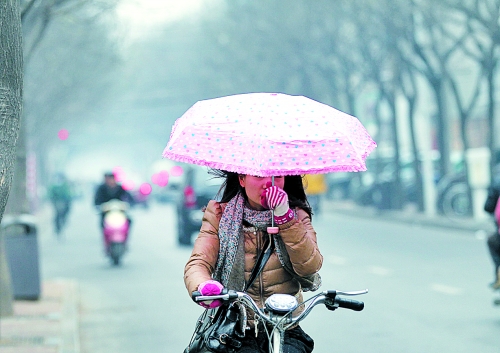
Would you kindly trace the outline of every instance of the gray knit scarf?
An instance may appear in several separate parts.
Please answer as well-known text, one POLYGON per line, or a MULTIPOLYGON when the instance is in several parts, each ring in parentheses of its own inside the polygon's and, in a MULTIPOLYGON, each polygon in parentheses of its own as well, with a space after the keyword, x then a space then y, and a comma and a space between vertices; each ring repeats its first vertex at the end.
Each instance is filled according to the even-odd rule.
MULTIPOLYGON (((221 283, 224 287, 228 287, 231 272, 235 267, 239 268, 244 265, 244 259, 237 259, 237 253, 243 253, 243 219, 258 229, 266 231, 267 227, 271 225, 272 214, 270 210, 259 211, 250 209, 246 206, 246 202, 242 194, 240 192, 228 202, 220 220, 219 227, 219 249, 218 258, 213 276, 213 278, 221 283)), ((237 282, 243 283, 244 277, 237 282)), ((245 274, 240 268, 241 275, 245 274)))

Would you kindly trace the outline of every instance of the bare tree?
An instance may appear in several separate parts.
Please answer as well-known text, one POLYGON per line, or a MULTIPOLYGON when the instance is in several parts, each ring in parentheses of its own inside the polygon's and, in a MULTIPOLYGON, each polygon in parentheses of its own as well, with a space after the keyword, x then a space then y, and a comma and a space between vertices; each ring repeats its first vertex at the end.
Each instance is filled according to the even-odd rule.
MULTIPOLYGON (((413 15, 413 9, 411 5, 411 1, 403 1, 395 2, 390 1, 383 1, 371 9, 372 14, 378 23, 378 27, 383 29, 376 32, 378 36, 382 36, 382 43, 386 43, 384 47, 387 54, 393 64, 390 70, 391 75, 390 80, 393 89, 395 85, 398 88, 396 94, 401 95, 407 101, 407 115, 409 126, 409 134, 412 157, 411 162, 413 173, 415 176, 415 200, 420 211, 424 211, 423 188, 423 179, 420 164, 421 157, 417 143, 417 133, 415 127, 415 114, 418 104, 419 91, 417 85, 417 72, 411 63, 408 63, 408 58, 402 48, 407 47, 409 42, 413 41, 414 35, 409 26, 411 26, 413 15)), ((397 140, 397 125, 393 130, 397 140)), ((377 72, 377 68, 375 66, 372 71, 377 72)), ((395 146, 399 146, 396 142, 395 146)))
MULTIPOLYGON (((413 153, 413 167, 417 181, 418 206, 423 209, 421 172, 416 129, 416 112, 423 110, 433 118, 433 124, 434 141, 440 153, 439 172, 441 177, 451 172, 451 153, 453 144, 467 145, 465 130, 466 119, 477 111, 479 98, 491 97, 488 107, 490 120, 495 116, 494 95, 494 80, 499 51, 494 48, 500 37, 498 5, 500 0, 443 0, 438 3, 430 0, 382 1, 374 2, 370 0, 309 1, 295 0, 292 6, 282 1, 227 1, 225 13, 204 27, 206 44, 205 88, 216 85, 222 94, 256 90, 279 90, 291 93, 302 93, 327 102, 335 101, 335 106, 363 119, 363 115, 359 110, 363 88, 371 87, 377 96, 371 117, 378 127, 377 141, 390 142, 396 152, 394 162, 398 166, 400 148, 398 138, 397 102, 402 97, 406 100, 409 125, 410 147, 413 153), (476 88, 468 97, 463 96, 462 72, 455 72, 454 61, 465 52, 484 68, 477 78, 476 88), (462 123, 460 136, 451 135, 450 128, 457 110, 462 123), (424 82, 432 100, 424 102, 418 99, 424 82), (488 88, 484 89, 484 83, 488 76, 488 88), (462 19, 457 20, 457 13, 462 13, 462 19)), ((399 177, 397 168, 394 176, 397 190, 399 177)))
MULTIPOLYGON (((7 0, 0 3, 0 61, 3 65, 0 69, 0 194, 0 222, 4 213, 12 182, 14 161, 22 108, 23 80, 23 67, 21 21, 17 0, 7 0)), ((12 292, 10 284, 10 280, 3 243, 3 232, 0 232, 0 316, 12 314, 12 292)))
POLYGON ((449 117, 445 93, 447 81, 449 77, 448 64, 452 57, 460 48, 461 42, 465 37, 465 33, 460 39, 450 38, 445 28, 447 17, 445 11, 436 11, 435 2, 427 0, 412 0, 413 6, 411 18, 404 34, 407 39, 405 46, 401 45, 401 52, 406 55, 406 61, 409 65, 426 79, 433 93, 436 106, 435 118, 436 122, 436 141, 440 154, 440 176, 447 174, 450 170, 450 152, 449 117))
MULTIPOLYGON (((468 105, 464 107, 463 99, 460 93, 460 87, 453 82, 453 90, 456 102, 460 109, 461 123, 463 131, 472 112, 476 105, 480 95, 481 84, 486 83, 487 108, 486 112, 488 123, 487 145, 494 155, 491 161, 491 170, 493 174, 495 164, 499 162, 497 154, 499 139, 495 136, 499 128, 496 117, 498 115, 496 104, 497 88, 495 83, 498 75, 498 64, 500 57, 500 0, 472 0, 466 1, 446 0, 447 6, 462 15, 459 20, 459 25, 468 32, 468 40, 462 43, 462 51, 476 62, 482 68, 475 85, 475 91, 468 105)), ((466 137, 463 132, 463 139, 467 143, 466 137)))
MULTIPOLYGON (((385 50, 392 63, 392 68, 390 68, 391 78, 389 88, 397 87, 396 94, 403 97, 406 101, 407 105, 407 112, 406 117, 409 123, 409 144, 411 148, 411 166, 415 179, 415 201, 420 211, 424 211, 423 188, 423 179, 420 164, 421 160, 419 150, 417 143, 417 133, 415 127, 415 114, 418 104, 419 91, 417 87, 417 74, 412 65, 407 62, 407 58, 401 47, 405 47, 412 40, 414 35, 409 29, 413 15, 413 9, 411 5, 411 1, 403 1, 395 2, 390 1, 385 1, 372 8, 372 12, 378 24, 382 29, 378 31, 378 36, 382 35, 385 50), (411 34, 409 38, 406 35, 411 34)), ((398 127, 394 125, 393 130, 397 140, 398 127)), ((396 142, 395 146, 399 146, 396 142)))
MULTIPOLYGON (((99 16, 113 8, 118 0, 95 0, 90 2, 79 0, 25 0, 20 3, 23 28, 26 92, 24 104, 23 123, 21 124, 14 172, 15 176, 6 212, 11 213, 31 213, 32 209, 26 188, 27 172, 27 156, 30 150, 37 151, 38 171, 43 170, 46 153, 46 144, 39 144, 40 141, 50 141, 50 137, 55 136, 60 120, 65 121, 74 114, 75 107, 81 108, 85 104, 97 106, 96 102, 104 100, 106 85, 101 85, 99 90, 88 86, 102 82, 108 77, 102 72, 110 72, 106 55, 96 55, 92 52, 93 46, 88 44, 96 37, 91 36, 92 21, 98 21, 99 16), (53 47, 50 51, 53 57, 49 58, 40 55, 34 56, 35 52, 39 53, 44 41, 51 33, 51 26, 60 19, 73 28, 82 28, 79 37, 73 37, 68 45, 53 47), (93 55, 95 60, 89 75, 85 74, 77 65, 93 55), (80 23, 86 23, 87 30, 83 29, 80 23), (48 59, 43 65, 39 64, 43 59, 48 59), (78 104, 70 103, 71 99, 76 100, 78 104), (68 105, 71 106, 72 112, 68 112, 68 105), (74 55, 70 60, 67 55, 74 55), (37 88, 33 87, 36 80, 37 88), (57 70, 51 69, 57 66, 57 70)), ((108 45, 104 53, 114 53, 108 45)), ((69 35, 67 30, 62 30, 60 36, 69 35)), ((75 116, 74 120, 82 120, 80 116, 75 116)), ((59 43, 56 39, 50 43, 59 43)), ((101 33, 100 38, 107 37, 101 33)))

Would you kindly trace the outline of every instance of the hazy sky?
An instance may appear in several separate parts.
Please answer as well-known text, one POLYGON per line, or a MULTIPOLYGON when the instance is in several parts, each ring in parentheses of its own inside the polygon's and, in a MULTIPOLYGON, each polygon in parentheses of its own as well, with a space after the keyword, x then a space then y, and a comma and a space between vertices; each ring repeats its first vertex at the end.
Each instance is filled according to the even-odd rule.
MULTIPOLYGON (((160 97, 164 92, 156 93, 159 83, 151 80, 150 70, 156 72, 152 75, 159 75, 155 65, 178 65, 169 49, 173 47, 156 42, 158 38, 172 42, 171 34, 164 33, 166 25, 170 22, 193 19, 202 11, 206 11, 205 5, 213 5, 220 0, 121 0, 116 10, 120 25, 120 38, 125 47, 123 65, 133 65, 135 59, 144 63, 135 67, 143 85, 138 88, 143 91, 137 92, 136 84, 131 85, 131 96, 117 97, 118 103, 109 105, 108 109, 97 113, 106 116, 106 122, 100 122, 91 138, 97 139, 82 149, 76 147, 71 156, 61 156, 55 152, 53 160, 68 160, 66 168, 69 178, 101 181, 104 172, 118 166, 123 167, 129 178, 137 182, 145 181, 151 171, 149 165, 154 161, 161 160, 161 154, 168 139, 172 117, 167 114, 172 114, 168 109, 172 104, 167 97, 160 97), (160 114, 165 115, 164 122, 159 126, 144 123, 153 119, 160 114), (152 62, 150 57, 156 58, 157 53, 152 49, 148 50, 151 46, 165 48, 160 56, 161 62, 152 62), (160 144, 157 135, 160 130, 164 137, 160 144), (156 101, 148 101, 152 94, 157 94, 156 101), (128 50, 147 50, 142 53, 132 53, 128 50), (167 99, 169 106, 165 106, 162 99, 167 99), (106 142, 106 146, 99 146, 102 141, 106 142), (114 131, 108 137, 108 131, 114 131), (127 132, 129 136, 123 137, 127 132), (154 35, 160 32, 160 36, 154 35)), ((169 79, 165 71, 160 71, 160 83, 169 79)), ((77 138, 73 134, 66 143, 77 138)), ((131 82, 125 82, 125 86, 129 86, 131 82)))
POLYGON ((150 31, 154 31, 157 26, 173 21, 179 20, 189 16, 195 15, 202 9, 204 5, 217 2, 217 0, 126 0, 122 0, 117 7, 117 13, 123 24, 127 30, 130 39, 133 40, 141 37, 145 35, 150 31))

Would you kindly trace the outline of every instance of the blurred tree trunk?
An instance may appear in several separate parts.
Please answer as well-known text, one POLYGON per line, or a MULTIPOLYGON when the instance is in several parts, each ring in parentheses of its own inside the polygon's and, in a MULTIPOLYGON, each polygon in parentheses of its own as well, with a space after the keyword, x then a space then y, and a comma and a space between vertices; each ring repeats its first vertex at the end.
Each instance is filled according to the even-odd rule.
MULTIPOLYGON (((497 144, 499 139, 495 136, 498 129, 497 121, 495 118, 497 114, 495 96, 497 92, 496 91, 495 79, 498 66, 499 55, 494 53, 499 51, 494 47, 490 50, 491 56, 491 60, 485 60, 484 62, 487 79, 488 103, 488 118, 490 129, 489 127, 488 145, 492 154, 490 165, 491 181, 494 177, 495 167, 500 161, 497 144)), ((496 47, 500 46, 500 39, 499 42, 496 47)))
POLYGON ((408 66, 405 66, 400 78, 401 82, 401 89, 404 95, 408 105, 408 116, 410 129, 411 143, 413 155, 412 168, 414 172, 416 180, 415 182, 416 192, 416 201, 419 211, 421 212, 425 211, 423 193, 423 180, 421 164, 422 162, 421 155, 419 152, 419 148, 417 144, 417 134, 415 126, 415 114, 418 97, 418 91, 416 82, 415 71, 410 70, 408 66))
MULTIPOLYGON (((475 107, 479 101, 482 77, 481 75, 476 76, 476 81, 472 87, 475 89, 466 107, 464 102, 465 98, 461 94, 459 86, 455 79, 449 74, 449 81, 453 98, 456 104, 455 104, 459 114, 460 122, 460 135, 462 140, 463 152, 464 157, 470 146, 467 134, 468 121, 475 107)), ((468 163, 464 163, 464 171, 466 176, 466 180, 469 180, 469 168, 468 163)), ((471 186, 467 182, 467 193, 470 200, 472 200, 472 195, 471 186)))
MULTIPOLYGON (((405 1, 401 1, 396 4, 390 0, 386 0, 378 3, 370 11, 374 13, 381 23, 383 37, 387 42, 385 49, 390 54, 394 61, 394 68, 397 68, 397 74, 395 73, 393 86, 398 88, 396 94, 401 93, 406 101, 407 105, 407 116, 409 124, 409 133, 412 158, 411 164, 415 177, 415 201, 420 212, 424 211, 423 190, 423 179, 421 167, 421 161, 417 139, 417 133, 415 125, 415 116, 418 104, 419 91, 417 87, 417 80, 415 71, 402 53, 401 48, 407 45, 410 40, 401 34, 407 34, 411 19, 413 15, 411 2, 405 1)), ((398 129, 396 125, 393 130, 396 137, 398 129)))
MULTIPOLYGON (((0 61, 2 65, 0 72, 0 188, 0 220, 2 219, 9 196, 10 188, 12 183, 16 146, 18 138, 22 107, 23 73, 22 39, 21 24, 18 1, 14 0, 5 0, 0 3, 0 61)), ((3 246, 3 232, 0 231, 0 316, 12 315, 12 302, 13 298, 8 266, 6 261, 5 250, 3 246)))
MULTIPOLYGON (((14 177, 12 184, 8 201, 4 213, 13 214, 31 213, 26 187, 27 179, 27 153, 28 155, 27 144, 28 128, 26 119, 22 119, 20 126, 13 173, 14 177)), ((20 14, 20 18, 21 24, 26 23, 30 25, 28 31, 33 31, 35 39, 29 43, 29 48, 24 47, 23 54, 23 62, 28 61, 43 37, 50 20, 50 7, 56 3, 52 1, 47 4, 42 4, 42 6, 34 6, 36 0, 30 0, 17 9, 20 14), (34 26, 38 19, 42 22, 40 26, 34 26)))
MULTIPOLYGON (((392 122, 391 129, 392 127, 392 135, 394 150, 394 154, 393 158, 395 167, 394 172, 394 179, 390 189, 391 196, 390 203, 391 209, 402 209, 406 200, 405 197, 401 182, 401 166, 400 147, 398 129, 398 118, 396 106, 396 98, 395 89, 392 83, 388 83, 389 87, 385 87, 381 89, 381 93, 385 100, 389 108, 389 115, 392 122)), ((395 80, 391 77, 391 81, 395 80)))
MULTIPOLYGON (((5 213, 10 214, 15 214, 30 213, 30 209, 28 200, 26 187, 27 173, 26 163, 27 159, 27 150, 26 146, 27 142, 27 125, 25 119, 19 118, 23 121, 20 124, 16 151, 13 172, 14 179, 11 186, 10 193, 5 209, 5 213)), ((32 0, 23 4, 16 10, 19 12, 21 24, 32 11, 41 11, 39 10, 46 7, 44 6, 34 6, 36 0, 32 0)), ((23 55, 23 62, 26 62, 41 38, 47 24, 45 24, 40 31, 34 44, 27 50, 23 50, 23 53, 28 52, 28 55, 23 55)), ((32 26, 35 21, 31 21, 28 23, 32 26)), ((23 31, 27 31, 25 27, 23 31)))

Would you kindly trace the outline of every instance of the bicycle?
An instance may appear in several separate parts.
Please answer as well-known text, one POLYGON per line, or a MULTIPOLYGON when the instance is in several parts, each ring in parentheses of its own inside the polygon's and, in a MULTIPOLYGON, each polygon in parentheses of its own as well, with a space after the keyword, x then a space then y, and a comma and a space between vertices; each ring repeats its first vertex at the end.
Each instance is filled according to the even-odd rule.
MULTIPOLYGON (((285 331, 293 325, 295 325, 307 317, 314 307, 319 304, 324 304, 328 309, 333 311, 339 308, 343 308, 358 311, 364 310, 364 302, 344 298, 341 296, 355 296, 368 293, 368 289, 364 290, 347 292, 332 290, 327 290, 315 295, 300 304, 294 296, 286 294, 272 294, 265 302, 265 307, 262 309, 258 307, 256 303, 247 293, 230 290, 225 290, 222 294, 210 296, 203 296, 197 292, 193 293, 192 297, 195 302, 199 302, 218 299, 228 304, 237 302, 251 309, 255 314, 255 320, 271 326, 272 328, 271 333, 264 324, 269 340, 269 353, 281 353, 285 331), (296 317, 292 317, 292 312, 302 305, 305 305, 303 312, 296 317)), ((224 341, 224 337, 219 337, 220 342, 224 341)))

